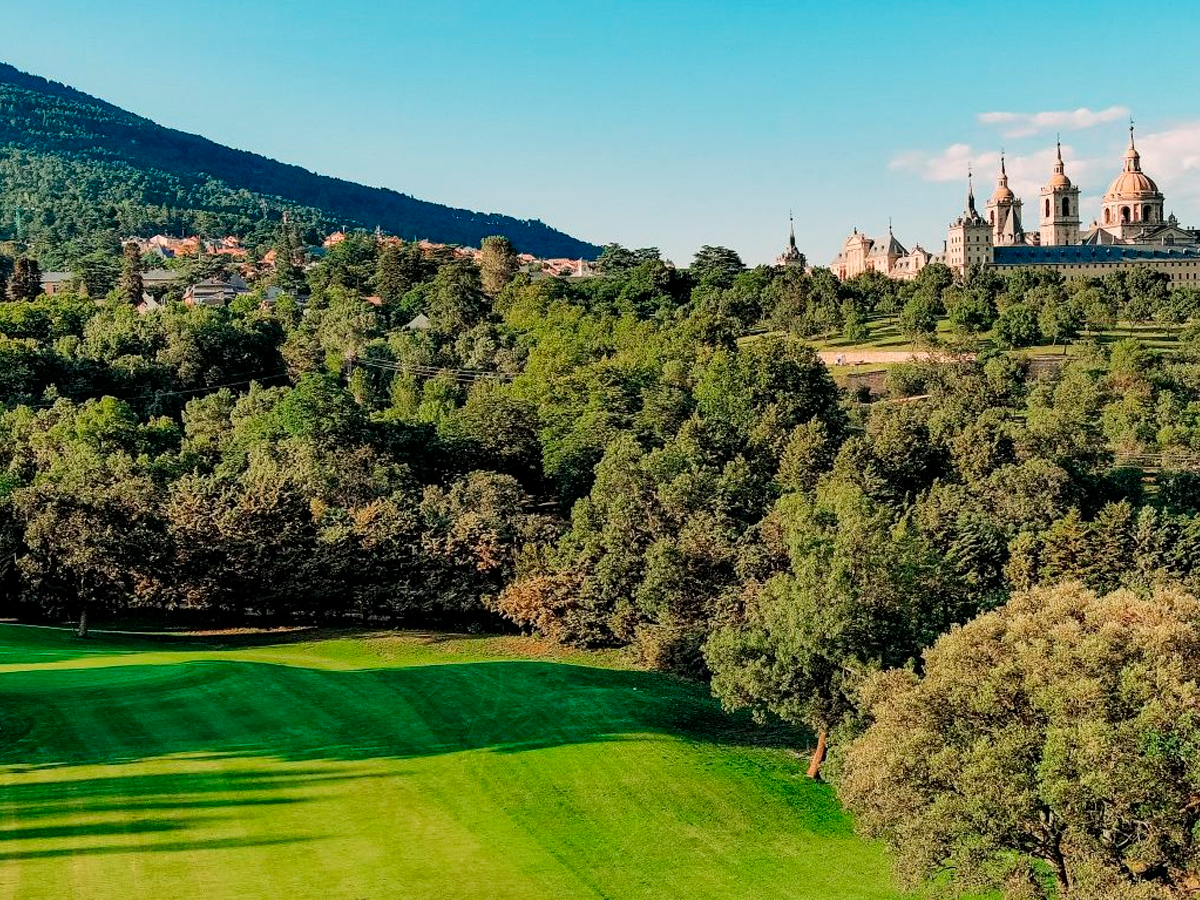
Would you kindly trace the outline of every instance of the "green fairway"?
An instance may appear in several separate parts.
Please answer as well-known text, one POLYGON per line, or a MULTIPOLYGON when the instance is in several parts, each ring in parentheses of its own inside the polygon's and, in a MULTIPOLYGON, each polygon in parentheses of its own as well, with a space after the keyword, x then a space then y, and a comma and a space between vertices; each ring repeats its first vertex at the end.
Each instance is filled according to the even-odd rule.
POLYGON ((0 898, 156 898, 334 900, 497 898, 895 898, 882 850, 856 838, 828 788, 803 778, 803 763, 721 713, 702 688, 661 675, 624 668, 608 657, 552 654, 535 641, 402 635, 321 638, 311 635, 75 639, 66 632, 0 625, 0 898))

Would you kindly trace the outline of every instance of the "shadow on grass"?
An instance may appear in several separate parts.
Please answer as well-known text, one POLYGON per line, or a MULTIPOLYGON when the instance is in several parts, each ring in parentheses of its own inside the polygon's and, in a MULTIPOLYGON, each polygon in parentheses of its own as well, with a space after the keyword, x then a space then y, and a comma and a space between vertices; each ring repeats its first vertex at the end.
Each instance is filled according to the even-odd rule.
POLYGON ((218 837, 182 839, 186 833, 237 817, 238 809, 305 802, 329 783, 381 776, 359 773, 335 775, 321 769, 290 769, 284 772, 269 769, 96 777, 79 779, 23 781, 6 785, 0 795, 0 812, 4 821, 17 824, 0 829, 0 863, 101 854, 190 851, 277 845, 317 839, 315 835, 275 836, 268 839, 218 837), (106 842, 105 838, 134 836, 136 840, 119 843, 106 842), (159 840, 159 836, 175 834, 179 839, 159 840), (83 815, 89 822, 72 821, 83 815))
POLYGON ((420 757, 472 750, 511 752, 622 739, 631 735, 669 735, 692 742, 726 746, 793 747, 803 744, 806 736, 792 728, 762 729, 745 717, 725 715, 703 687, 660 674, 533 661, 500 661, 368 670, 317 670, 256 662, 195 661, 167 664, 0 673, 0 749, 0 765, 38 767, 126 762, 174 754, 206 753, 274 756, 293 761, 420 757), (104 740, 88 740, 90 729, 100 730, 104 740))
MULTIPOLYGON (((0 778, 0 822, 13 826, 0 832, 0 863, 75 855, 216 850, 319 840, 322 835, 274 835, 268 840, 203 835, 208 823, 238 817, 238 809, 304 803, 323 798, 342 781, 406 776, 406 772, 322 765, 384 759, 403 760, 473 751, 503 754, 659 737, 710 747, 773 747, 802 745, 805 736, 791 729, 763 730, 744 717, 725 715, 703 687, 662 674, 536 661, 454 663, 375 670, 326 670, 252 661, 194 660, 66 669, 35 669, 0 673, 0 778), (177 771, 131 774, 71 768, 121 765, 173 756, 181 759, 177 771)), ((759 762, 744 756, 728 765, 755 778, 759 762)), ((849 829, 833 805, 820 829, 849 829)))
POLYGON ((298 843, 313 839, 308 837, 240 838, 220 838, 140 844, 136 846, 118 845, 93 845, 71 848, 47 848, 8 852, 0 851, 0 863, 49 859, 68 856, 86 856, 111 854, 209 851, 223 849, 244 849, 250 847, 264 847, 298 843))

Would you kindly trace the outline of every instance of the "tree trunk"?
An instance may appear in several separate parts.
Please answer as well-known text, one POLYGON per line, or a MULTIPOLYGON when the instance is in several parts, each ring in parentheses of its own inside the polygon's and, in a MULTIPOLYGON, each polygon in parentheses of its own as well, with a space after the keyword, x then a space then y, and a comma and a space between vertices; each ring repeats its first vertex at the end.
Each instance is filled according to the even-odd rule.
POLYGON ((1053 868, 1058 888, 1058 896, 1063 897, 1070 896, 1071 881, 1066 864, 1066 861, 1061 849, 1061 836, 1056 834, 1053 838, 1050 855, 1047 860, 1053 868))
POLYGON ((88 612, 87 607, 85 604, 81 609, 77 629, 77 637, 82 638, 86 638, 88 635, 88 612))
POLYGON ((814 749, 806 775, 810 778, 816 780, 820 780, 820 769, 826 755, 827 747, 827 733, 823 728, 818 734, 817 747, 814 749))

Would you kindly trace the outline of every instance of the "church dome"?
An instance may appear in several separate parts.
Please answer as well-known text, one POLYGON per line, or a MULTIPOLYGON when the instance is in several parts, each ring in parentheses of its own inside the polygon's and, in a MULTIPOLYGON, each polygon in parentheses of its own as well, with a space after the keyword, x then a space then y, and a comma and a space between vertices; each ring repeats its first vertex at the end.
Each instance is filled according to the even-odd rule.
POLYGON ((1140 171, 1125 171, 1114 180, 1107 193, 1105 198, 1122 199, 1136 199, 1151 195, 1157 195, 1159 191, 1157 184, 1150 178, 1140 171))
POLYGON ((1125 154, 1123 171, 1112 183, 1104 199, 1109 200, 1137 200, 1160 196, 1159 188, 1155 182, 1141 170, 1140 155, 1135 145, 1132 124, 1130 130, 1130 144, 1125 154))

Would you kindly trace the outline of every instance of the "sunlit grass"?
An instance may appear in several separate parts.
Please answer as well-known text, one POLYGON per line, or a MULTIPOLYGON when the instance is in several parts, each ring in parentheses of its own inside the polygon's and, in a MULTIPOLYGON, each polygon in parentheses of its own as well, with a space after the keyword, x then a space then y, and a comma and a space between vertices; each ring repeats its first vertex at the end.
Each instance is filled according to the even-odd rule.
POLYGON ((0 626, 0 896, 7 898, 314 898, 750 898, 894 898, 881 850, 856 838, 828 788, 808 781, 783 741, 721 713, 701 686, 630 668, 617 657, 569 653, 532 640, 419 634, 343 636, 305 634, 143 638, 103 636, 80 642, 65 632, 0 626))

